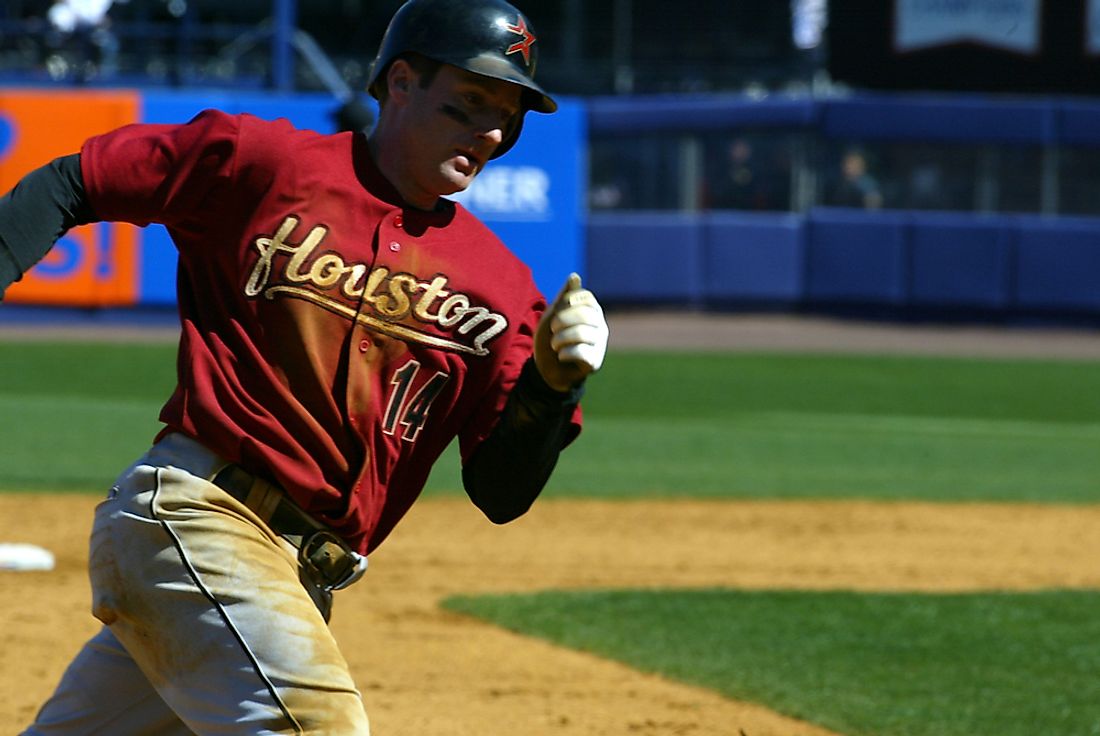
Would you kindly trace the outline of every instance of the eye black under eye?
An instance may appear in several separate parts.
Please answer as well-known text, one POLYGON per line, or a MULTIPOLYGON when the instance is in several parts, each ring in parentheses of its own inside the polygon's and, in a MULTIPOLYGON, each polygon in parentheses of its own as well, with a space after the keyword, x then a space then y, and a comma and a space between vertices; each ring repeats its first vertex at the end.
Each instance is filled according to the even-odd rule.
POLYGON ((440 107, 441 112, 455 120, 462 123, 470 123, 470 118, 466 113, 452 105, 444 103, 440 107))

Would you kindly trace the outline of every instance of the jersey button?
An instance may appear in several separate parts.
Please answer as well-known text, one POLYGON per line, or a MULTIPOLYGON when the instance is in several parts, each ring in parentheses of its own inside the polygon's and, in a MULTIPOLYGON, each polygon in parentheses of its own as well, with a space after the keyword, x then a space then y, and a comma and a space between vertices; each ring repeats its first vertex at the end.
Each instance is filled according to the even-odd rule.
POLYGON ((389 249, 393 252, 397 252, 401 250, 401 244, 395 241, 391 241, 389 245, 389 249))
POLYGON ((369 351, 372 346, 371 340, 367 339, 362 339, 359 344, 359 348, 360 352, 365 353, 369 351))
POLYGON ((400 213, 394 216, 393 225, 398 228, 403 228, 403 217, 400 213))

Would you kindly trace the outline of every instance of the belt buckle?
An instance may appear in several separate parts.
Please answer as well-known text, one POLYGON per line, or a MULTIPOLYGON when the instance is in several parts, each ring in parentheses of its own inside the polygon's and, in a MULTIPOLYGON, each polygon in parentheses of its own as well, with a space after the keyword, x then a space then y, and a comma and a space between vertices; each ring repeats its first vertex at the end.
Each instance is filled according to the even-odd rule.
POLYGON ((302 539, 298 556, 299 563, 315 581, 327 591, 338 590, 346 587, 357 581, 366 570, 366 558, 354 552, 339 537, 327 530, 317 530, 302 539))

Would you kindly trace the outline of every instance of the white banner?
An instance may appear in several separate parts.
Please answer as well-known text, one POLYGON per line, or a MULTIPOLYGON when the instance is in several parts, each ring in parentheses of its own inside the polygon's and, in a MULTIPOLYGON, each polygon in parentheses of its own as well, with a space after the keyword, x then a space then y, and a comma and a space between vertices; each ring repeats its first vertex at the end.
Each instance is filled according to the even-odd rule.
POLYGON ((1086 53, 1092 55, 1100 55, 1100 0, 1088 0, 1087 13, 1086 53))
MULTIPOLYGON (((962 42, 971 42, 1022 53, 1038 53, 1040 45, 1040 0, 895 0, 895 49, 900 52, 962 42)), ((1089 0, 1091 10, 1100 0, 1089 0)), ((1090 31, 1095 32, 1095 22, 1090 22, 1090 31)))

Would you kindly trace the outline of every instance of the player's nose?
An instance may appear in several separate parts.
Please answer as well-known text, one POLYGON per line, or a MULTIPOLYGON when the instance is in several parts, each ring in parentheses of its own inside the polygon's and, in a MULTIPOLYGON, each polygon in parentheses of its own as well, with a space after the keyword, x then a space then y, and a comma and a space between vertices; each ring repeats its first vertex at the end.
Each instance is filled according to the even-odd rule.
POLYGON ((495 148, 502 143, 504 135, 504 131, 502 126, 488 127, 478 133, 478 138, 487 144, 491 145, 495 148))

